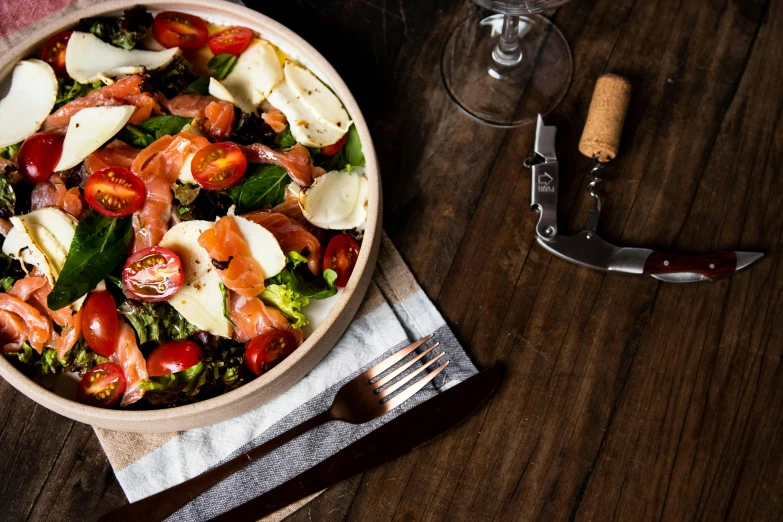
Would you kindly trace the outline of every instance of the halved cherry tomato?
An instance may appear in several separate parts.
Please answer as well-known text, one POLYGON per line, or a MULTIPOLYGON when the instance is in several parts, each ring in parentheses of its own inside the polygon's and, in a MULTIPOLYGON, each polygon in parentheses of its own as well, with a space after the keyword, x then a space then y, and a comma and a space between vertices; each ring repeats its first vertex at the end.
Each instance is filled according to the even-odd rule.
POLYGON ((235 55, 241 54, 248 46, 253 35, 252 30, 248 28, 240 26, 233 26, 212 35, 209 39, 208 44, 212 53, 216 55, 225 53, 235 55))
POLYGON ((137 299, 154 302, 166 300, 177 292, 183 283, 184 276, 181 262, 177 254, 163 247, 155 246, 138 251, 127 260, 122 271, 122 279, 127 290, 137 299))
POLYGON ((53 172, 59 161, 62 152, 64 137, 59 135, 40 133, 31 136, 25 140, 20 149, 17 158, 18 169, 23 178, 29 183, 36 184, 46 181, 53 172))
POLYGON ((116 364, 112 363, 104 363, 94 367, 85 374, 82 378, 77 389, 77 397, 80 402, 91 405, 101 407, 110 407, 117 403, 124 392, 126 387, 126 380, 122 368, 116 364))
POLYGON ((152 351, 147 359, 147 369, 150 376, 155 377, 180 372, 198 364, 204 357, 203 351, 197 343, 187 340, 169 342, 159 346, 152 351))
POLYGON ((203 187, 209 190, 220 190, 236 184, 243 176, 247 168, 247 161, 241 149, 235 144, 228 142, 211 144, 199 150, 193 157, 191 164, 192 174, 196 181, 203 187))
POLYGON ((254 374, 259 376, 271 369, 294 351, 297 347, 297 343, 293 334, 287 331, 277 330, 270 330, 254 338, 247 344, 244 359, 247 366, 254 374))
POLYGON ((89 347, 97 353, 105 357, 111 356, 115 350, 118 327, 118 316, 114 299, 108 291, 98 291, 90 294, 83 306, 81 317, 83 336, 89 347))
POLYGON ((194 50, 204 45, 208 39, 208 30, 206 24, 199 17, 184 13, 171 11, 164 11, 155 16, 152 28, 154 37, 161 45, 167 48, 178 47, 184 50, 194 50))
POLYGON ((344 136, 335 143, 321 148, 321 154, 328 156, 334 156, 341 151, 346 142, 346 137, 344 136))
POLYGON ((324 262, 324 270, 329 269, 334 270, 338 276, 334 283, 335 286, 341 288, 345 287, 355 266, 359 253, 359 245, 352 237, 346 234, 341 234, 331 239, 325 251, 324 262))
POLYGON ((146 187, 143 181, 129 170, 122 167, 108 167, 94 173, 88 178, 85 188, 85 197, 90 206, 95 210, 106 217, 115 218, 129 215, 141 207, 146 197, 146 187))
POLYGON ((63 31, 51 37, 44 43, 41 54, 41 59, 52 67, 57 76, 66 76, 66 70, 65 53, 68 41, 72 34, 72 31, 63 31))

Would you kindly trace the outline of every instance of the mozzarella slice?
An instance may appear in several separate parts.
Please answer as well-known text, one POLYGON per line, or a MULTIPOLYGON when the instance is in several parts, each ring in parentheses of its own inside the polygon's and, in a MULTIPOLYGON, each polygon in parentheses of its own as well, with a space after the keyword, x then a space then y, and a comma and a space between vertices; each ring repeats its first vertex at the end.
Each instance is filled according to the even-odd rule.
POLYGON ((356 228, 362 224, 366 219, 369 190, 368 181, 365 177, 356 172, 344 172, 332 171, 317 178, 311 187, 300 189, 298 196, 300 207, 306 219, 313 224, 321 228, 341 230, 356 228))
POLYGON ((221 280, 206 250, 198 244, 198 238, 205 231, 215 226, 212 222, 195 220, 182 222, 169 229, 160 242, 160 246, 170 249, 178 255, 183 265, 184 277, 183 286, 168 301, 183 317, 198 328, 222 337, 230 338, 232 332, 230 324, 223 314, 223 296, 220 286, 221 280))
POLYGON ((192 152, 184 157, 182 166, 178 175, 178 180, 183 183, 198 184, 192 174, 191 166, 192 160, 195 155, 195 152, 192 152))
POLYGON ((252 257, 260 264, 264 274, 264 278, 269 278, 274 276, 282 271, 286 264, 286 257, 273 234, 260 225, 240 216, 233 216, 239 229, 250 249, 252 257))
POLYGON ((50 65, 40 60, 32 59, 19 62, 15 67, 11 76, 10 87, 6 95, 0 102, 0 148, 20 142, 36 132, 53 108, 57 97, 58 83, 54 72, 50 65))
MULTIPOLYGON (((266 41, 254 39, 246 49, 240 55, 235 66, 229 75, 222 81, 222 85, 235 101, 227 100, 246 112, 255 113, 258 106, 283 79, 284 75, 280 62, 274 47, 266 41)), ((220 97, 212 93, 212 80, 210 86, 210 92, 213 96, 220 97)))
POLYGON ((344 130, 326 123, 316 115, 309 108, 295 92, 290 89, 288 83, 284 81, 273 88, 268 98, 271 105, 283 112, 289 122, 291 133, 298 143, 310 147, 323 147, 337 142, 346 132, 348 127, 344 130))
MULTIPOLYGON (((14 216, 10 218, 13 226, 5 240, 2 251, 7 255, 37 267, 47 279, 50 285, 54 286, 65 263, 75 231, 78 222, 70 215, 55 207, 46 207, 21 216, 14 216)), ((78 311, 84 300, 84 296, 70 305, 73 309, 78 311)))
POLYGON ((61 157, 54 171, 62 171, 77 165, 88 155, 96 150, 109 140, 124 127, 131 117, 135 110, 135 106, 103 106, 83 108, 71 118, 65 137, 61 157))
POLYGON ((93 34, 75 31, 69 39, 65 54, 66 69, 69 76, 80 83, 88 83, 121 75, 137 74, 147 69, 158 69, 167 65, 182 51, 176 47, 162 51, 128 50, 117 47, 102 41, 93 34))
POLYGON ((309 70, 288 60, 284 66, 285 82, 289 88, 324 126, 330 127, 337 132, 344 134, 350 126, 351 122, 348 114, 337 96, 309 70))
POLYGON ((227 102, 239 108, 245 112, 250 113, 256 112, 255 106, 246 101, 236 99, 222 83, 214 78, 210 77, 209 88, 209 94, 219 99, 227 102))

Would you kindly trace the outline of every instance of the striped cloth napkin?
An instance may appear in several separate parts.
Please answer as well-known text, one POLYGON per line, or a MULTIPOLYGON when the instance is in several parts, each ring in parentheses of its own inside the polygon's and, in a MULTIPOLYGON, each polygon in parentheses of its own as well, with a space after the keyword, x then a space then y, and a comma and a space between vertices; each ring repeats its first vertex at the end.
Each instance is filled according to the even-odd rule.
MULTIPOLYGON (((389 239, 384 235, 371 285, 358 313, 342 337, 321 363, 299 382, 275 399, 257 409, 235 418, 212 426, 183 432, 144 434, 120 432, 96 428, 96 433, 127 497, 132 502, 163 490, 195 476, 268 440, 328 408, 336 392, 344 383, 413 340, 433 332, 451 364, 433 382, 396 410, 372 422, 358 426, 340 422, 332 422, 300 437, 227 479, 174 514, 169 520, 196 521, 206 520, 229 510, 269 490, 317 464, 407 410, 476 373, 476 369, 434 306, 421 289, 389 239)), ((25 39, 34 22, 101 1, 95 0, 20 0, 12 2, 0 0, 0 52, 25 39)), ((315 494, 272 515, 264 520, 280 520, 312 499, 315 494)))

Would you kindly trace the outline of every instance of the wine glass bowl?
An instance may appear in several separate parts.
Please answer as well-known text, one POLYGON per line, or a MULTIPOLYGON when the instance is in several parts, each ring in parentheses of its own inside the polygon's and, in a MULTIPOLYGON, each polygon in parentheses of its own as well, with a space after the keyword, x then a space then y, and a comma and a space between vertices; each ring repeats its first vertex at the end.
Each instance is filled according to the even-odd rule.
POLYGON ((569 0, 474 0, 481 6, 500 13, 486 16, 479 13, 466 19, 454 29, 444 48, 441 61, 441 73, 445 89, 456 104, 468 115, 484 123, 499 127, 515 127, 534 122, 538 114, 547 114, 561 101, 570 83, 572 70, 572 60, 570 50, 564 36, 551 21, 537 13, 562 5, 569 0))

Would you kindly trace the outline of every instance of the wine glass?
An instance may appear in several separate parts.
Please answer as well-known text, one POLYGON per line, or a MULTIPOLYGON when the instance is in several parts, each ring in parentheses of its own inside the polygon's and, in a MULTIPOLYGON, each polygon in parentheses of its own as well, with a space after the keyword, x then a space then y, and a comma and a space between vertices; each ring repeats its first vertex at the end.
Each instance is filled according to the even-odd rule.
POLYGON ((441 73, 444 86, 455 103, 470 116, 489 125, 510 128, 534 122, 538 114, 547 114, 560 103, 571 81, 572 59, 568 43, 555 25, 539 13, 559 6, 570 0, 474 0, 479 6, 498 13, 487 17, 482 15, 470 17, 457 26, 448 39, 441 58, 441 73))

